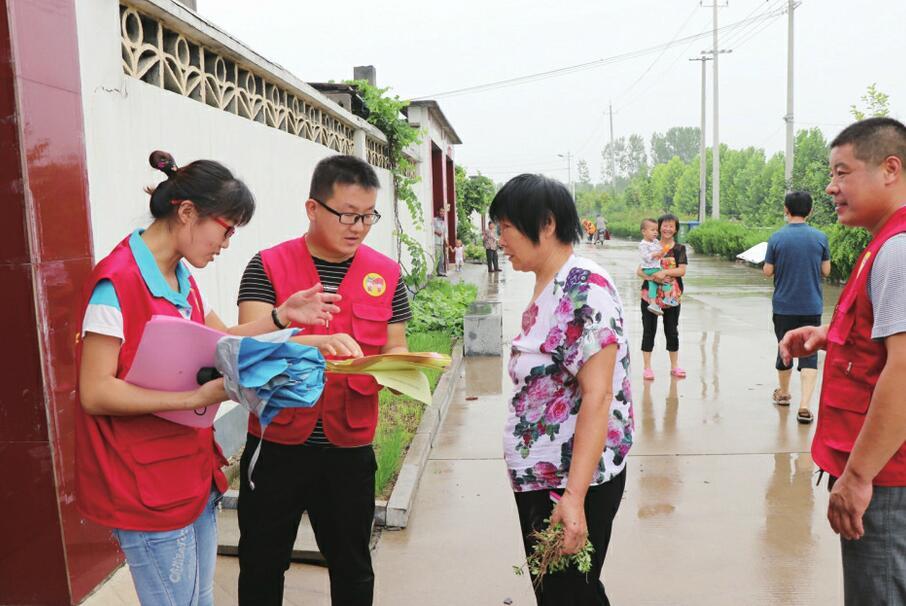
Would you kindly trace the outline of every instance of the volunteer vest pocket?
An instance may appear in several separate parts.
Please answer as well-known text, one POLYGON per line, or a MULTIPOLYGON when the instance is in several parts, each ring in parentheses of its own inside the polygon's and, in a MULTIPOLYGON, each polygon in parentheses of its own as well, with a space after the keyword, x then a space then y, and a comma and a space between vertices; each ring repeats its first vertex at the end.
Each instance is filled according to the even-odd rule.
POLYGON ((377 393, 380 389, 380 385, 369 375, 348 375, 347 380, 348 388, 345 395, 346 420, 349 426, 354 429, 362 429, 372 425, 377 414, 377 393))
POLYGON ((826 389, 822 395, 824 401, 829 407, 848 411, 862 415, 866 414, 873 392, 873 384, 864 379, 868 371, 868 367, 843 359, 835 359, 825 366, 825 382, 834 384, 834 389, 826 389))
POLYGON ((142 503, 150 509, 165 510, 197 499, 205 492, 210 491, 210 482, 199 481, 202 476, 211 476, 210 463, 205 460, 200 441, 194 435, 178 434, 162 436, 133 443, 129 449, 137 464, 134 469, 136 483, 142 503))
POLYGON ((352 303, 352 321, 353 335, 358 342, 374 346, 384 345, 387 341, 387 327, 393 311, 386 307, 379 307, 363 303, 352 303))

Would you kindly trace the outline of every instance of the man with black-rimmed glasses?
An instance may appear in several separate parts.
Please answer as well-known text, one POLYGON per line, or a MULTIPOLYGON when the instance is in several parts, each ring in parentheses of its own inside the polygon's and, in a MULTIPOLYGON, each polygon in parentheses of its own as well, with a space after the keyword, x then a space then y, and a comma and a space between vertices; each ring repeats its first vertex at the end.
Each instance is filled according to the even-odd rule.
MULTIPOLYGON (((377 422, 378 384, 368 375, 328 375, 323 395, 313 409, 285 409, 268 425, 254 473, 254 491, 249 484, 248 463, 261 438, 261 428, 255 416, 249 418, 249 433, 242 459, 239 505, 239 604, 262 606, 282 604, 283 583, 302 514, 307 511, 319 547, 329 566, 332 603, 348 605, 371 605, 374 581, 369 545, 374 509, 375 456, 371 444, 377 422)), ((370 165, 356 157, 339 155, 326 158, 316 166, 305 208, 309 223, 306 235, 260 252, 248 263, 239 289, 239 316, 242 321, 272 316, 276 330, 287 326, 272 311, 301 284, 317 285, 341 295, 340 309, 327 326, 299 326, 305 335, 320 337, 317 345, 325 356, 341 358, 407 351, 405 324, 412 316, 398 263, 362 243, 372 227, 381 217, 376 208, 379 179, 370 165)))

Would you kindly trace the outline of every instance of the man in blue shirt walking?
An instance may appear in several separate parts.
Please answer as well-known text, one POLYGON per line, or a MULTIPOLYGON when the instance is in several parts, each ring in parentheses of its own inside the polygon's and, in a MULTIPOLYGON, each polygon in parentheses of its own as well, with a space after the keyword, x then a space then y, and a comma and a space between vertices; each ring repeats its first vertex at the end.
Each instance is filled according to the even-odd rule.
MULTIPOLYGON (((774 277, 775 292, 772 299, 774 328, 778 342, 791 330, 805 326, 820 326, 823 308, 822 279, 831 273, 828 239, 824 233, 807 225, 806 220, 812 209, 812 198, 808 192, 789 192, 784 199, 784 213, 788 224, 773 234, 769 240, 763 270, 765 275, 774 277)), ((814 419, 809 405, 817 382, 817 353, 799 360, 801 391, 800 406, 796 417, 798 422, 808 425, 814 419)), ((791 400, 790 386, 792 370, 792 360, 788 367, 778 353, 775 366, 778 372, 779 386, 773 393, 773 403, 787 407, 791 400)))

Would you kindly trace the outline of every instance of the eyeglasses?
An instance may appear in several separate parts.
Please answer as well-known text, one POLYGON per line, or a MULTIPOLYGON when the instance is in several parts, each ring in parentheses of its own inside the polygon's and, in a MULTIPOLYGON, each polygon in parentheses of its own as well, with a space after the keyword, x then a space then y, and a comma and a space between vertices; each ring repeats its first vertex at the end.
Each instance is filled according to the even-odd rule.
POLYGON ((375 224, 380 220, 381 216, 379 213, 375 212, 363 214, 353 213, 341 213, 335 210, 316 198, 311 198, 316 202, 331 213, 337 216, 341 224, 348 225, 354 225, 360 221, 366 226, 370 226, 375 224))
POLYGON ((227 222, 220 218, 215 216, 210 216, 214 221, 220 225, 225 228, 224 239, 227 239, 234 235, 236 231, 236 226, 228 224, 227 222))

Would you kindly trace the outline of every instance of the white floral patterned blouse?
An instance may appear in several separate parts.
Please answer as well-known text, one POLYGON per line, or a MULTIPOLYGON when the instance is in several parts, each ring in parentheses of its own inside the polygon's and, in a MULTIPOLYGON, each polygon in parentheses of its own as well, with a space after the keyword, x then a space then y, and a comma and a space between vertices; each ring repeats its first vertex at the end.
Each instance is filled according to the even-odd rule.
POLYGON ((514 387, 504 434, 504 452, 514 492, 566 488, 571 459, 576 422, 581 403, 581 396, 577 376, 584 363, 606 346, 617 343, 618 351, 613 377, 613 399, 611 403, 606 445, 590 485, 597 485, 608 481, 624 470, 627 454, 633 442, 634 426, 630 381, 628 339, 624 332, 623 306, 611 279, 605 270, 590 260, 572 255, 553 280, 523 314, 521 333, 513 340, 509 370, 514 387))

